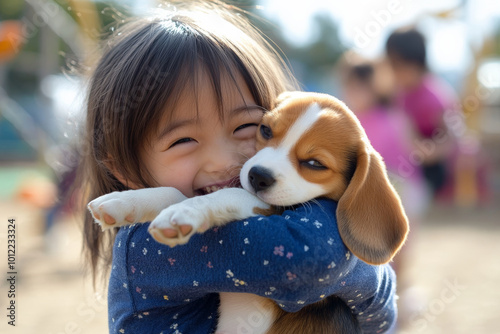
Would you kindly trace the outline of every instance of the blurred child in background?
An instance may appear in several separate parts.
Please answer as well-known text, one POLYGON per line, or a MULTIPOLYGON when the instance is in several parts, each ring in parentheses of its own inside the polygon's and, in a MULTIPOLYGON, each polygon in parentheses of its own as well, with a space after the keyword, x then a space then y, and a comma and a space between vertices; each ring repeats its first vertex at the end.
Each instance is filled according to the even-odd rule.
POLYGON ((412 158, 412 163, 421 165, 424 176, 433 194, 438 195, 453 178, 453 157, 456 146, 456 139, 464 130, 463 119, 459 113, 459 101, 452 88, 445 82, 429 71, 426 60, 426 48, 424 36, 414 28, 394 31, 389 37, 386 43, 386 49, 387 57, 393 71, 396 88, 396 97, 395 102, 399 109, 404 112, 415 126, 417 137, 414 141, 415 151, 412 158))

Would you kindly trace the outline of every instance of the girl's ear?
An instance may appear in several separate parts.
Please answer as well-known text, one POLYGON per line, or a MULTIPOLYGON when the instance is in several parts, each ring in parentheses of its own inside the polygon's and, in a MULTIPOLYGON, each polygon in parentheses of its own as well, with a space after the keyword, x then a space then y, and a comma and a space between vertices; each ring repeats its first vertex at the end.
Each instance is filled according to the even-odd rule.
POLYGON ((111 157, 108 157, 108 160, 104 162, 105 167, 109 170, 116 180, 118 180, 121 184, 127 188, 132 189, 138 189, 142 188, 138 186, 133 182, 125 178, 118 168, 116 168, 115 164, 111 157))
POLYGON ((347 247, 360 259, 370 264, 382 264, 390 261, 403 244, 409 231, 408 221, 399 197, 387 177, 385 166, 379 154, 373 149, 369 143, 363 143, 363 147, 358 151, 356 168, 352 178, 346 190, 338 201, 337 216, 339 231, 342 238, 347 247))

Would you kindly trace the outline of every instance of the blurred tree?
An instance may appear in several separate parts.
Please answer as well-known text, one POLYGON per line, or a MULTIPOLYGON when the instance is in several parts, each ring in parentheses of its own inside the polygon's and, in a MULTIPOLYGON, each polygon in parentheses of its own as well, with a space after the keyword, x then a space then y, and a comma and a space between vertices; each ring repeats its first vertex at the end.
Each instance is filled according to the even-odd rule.
POLYGON ((313 19, 317 33, 315 37, 308 44, 299 47, 288 44, 288 49, 286 53, 290 58, 300 62, 304 68, 302 75, 305 82, 311 84, 318 89, 329 89, 325 87, 321 87, 321 83, 331 81, 332 69, 342 54, 346 49, 341 42, 338 33, 338 26, 329 15, 322 13, 317 13, 313 19))
POLYGON ((11 0, 7 1, 0 1, 0 21, 18 19, 23 9, 24 1, 18 0, 11 0))
MULTIPOLYGON (((9 24, 15 23, 21 28, 6 35, 9 45, 15 45, 16 51, 13 57, 5 58, 0 67, 0 126, 3 136, 0 141, 4 149, 8 146, 13 149, 0 151, 0 156, 18 157, 18 152, 26 152, 26 142, 41 154, 44 149, 62 138, 53 109, 53 102, 42 88, 43 80, 48 76, 61 73, 78 74, 79 65, 84 63, 91 54, 98 54, 98 40, 107 36, 102 27, 106 27, 109 32, 111 25, 119 25, 130 14, 119 2, 114 1, 70 0, 0 0, 0 24, 9 20, 9 24)), ((22 153, 23 156, 33 156, 33 154, 22 153)))
POLYGON ((92 53, 97 46, 91 43, 85 43, 85 40, 97 40, 105 38, 113 28, 130 15, 130 11, 115 1, 31 0, 11 0, 7 1, 0 1, 0 22, 7 19, 20 21, 23 29, 21 35, 16 37, 22 41, 18 56, 4 66, 4 78, 0 83, 11 96, 31 95, 38 92, 40 82, 46 75, 60 73, 73 60, 81 60, 84 53, 92 53), (48 61, 52 66, 47 66, 39 62, 48 61), (77 49, 82 53, 76 55, 77 49))
POLYGON ((317 36, 306 46, 299 48, 291 49, 297 59, 308 65, 309 68, 313 70, 317 68, 330 67, 336 62, 345 50, 338 36, 338 28, 336 24, 329 15, 322 13, 317 13, 314 18, 314 22, 318 31, 317 36))

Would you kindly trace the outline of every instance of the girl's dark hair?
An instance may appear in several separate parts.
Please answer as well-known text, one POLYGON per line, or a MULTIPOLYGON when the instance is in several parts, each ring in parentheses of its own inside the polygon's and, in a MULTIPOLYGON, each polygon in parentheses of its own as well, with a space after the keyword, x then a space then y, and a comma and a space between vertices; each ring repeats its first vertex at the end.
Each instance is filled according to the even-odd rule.
POLYGON ((427 68, 425 38, 420 32, 414 29, 407 29, 403 30, 397 30, 390 35, 386 43, 386 51, 389 57, 395 56, 405 61, 417 64, 423 68, 427 68))
MULTIPOLYGON (((252 25, 233 7, 215 1, 190 2, 159 12, 152 16, 136 19, 117 30, 112 38, 106 42, 102 56, 94 70, 89 83, 84 161, 81 177, 88 190, 87 201, 111 192, 126 190, 130 184, 146 187, 156 186, 155 181, 141 162, 140 153, 147 141, 155 135, 161 118, 173 108, 183 89, 196 89, 195 76, 203 70, 209 75, 220 106, 222 102, 221 81, 227 77, 236 84, 235 74, 241 75, 257 103, 267 109, 271 109, 278 94, 286 90, 295 88, 296 84, 282 59, 252 25)), ((104 265, 104 274, 108 272, 116 230, 103 233, 87 211, 84 226, 84 247, 89 266, 95 279, 99 263, 104 265)))

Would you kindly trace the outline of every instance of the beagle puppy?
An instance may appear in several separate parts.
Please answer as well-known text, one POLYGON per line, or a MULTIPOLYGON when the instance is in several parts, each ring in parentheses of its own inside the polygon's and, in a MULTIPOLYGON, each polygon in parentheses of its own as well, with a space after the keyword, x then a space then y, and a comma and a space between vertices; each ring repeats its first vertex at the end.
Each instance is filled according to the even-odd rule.
MULTIPOLYGON (((280 95, 275 108, 265 114, 257 131, 257 153, 244 164, 240 173, 240 181, 243 188, 227 188, 202 196, 187 198, 174 188, 151 188, 112 193, 100 197, 89 203, 89 208, 95 220, 105 229, 137 222, 152 221, 148 230, 158 242, 172 246, 186 243, 193 234, 203 232, 212 227, 259 214, 270 214, 280 212, 278 208, 306 202, 317 197, 327 197, 339 202, 336 213, 339 231, 343 241, 352 253, 365 262, 376 265, 389 262, 404 243, 409 229, 408 221, 399 197, 390 182, 381 156, 374 150, 354 113, 343 103, 330 95, 300 92, 287 92, 280 95), (161 231, 166 229, 173 230, 167 238, 161 231)), ((221 293, 220 315, 217 333, 236 333, 236 320, 238 316, 249 314, 256 309, 268 309, 267 318, 254 332, 263 334, 294 333, 357 333, 361 330, 346 303, 335 297, 328 297, 295 313, 283 312, 273 301, 256 295, 233 293, 221 293)))

